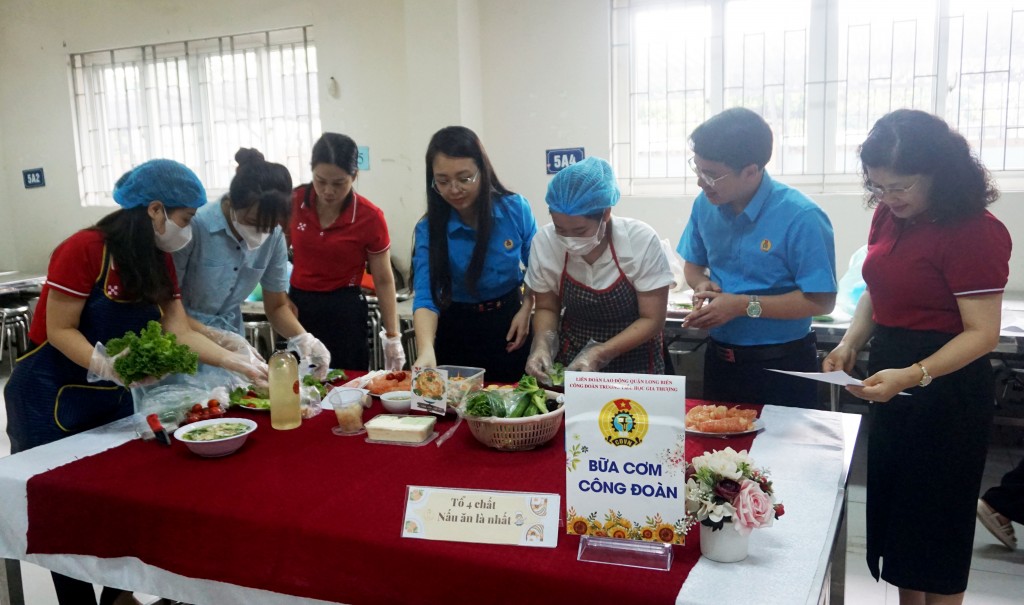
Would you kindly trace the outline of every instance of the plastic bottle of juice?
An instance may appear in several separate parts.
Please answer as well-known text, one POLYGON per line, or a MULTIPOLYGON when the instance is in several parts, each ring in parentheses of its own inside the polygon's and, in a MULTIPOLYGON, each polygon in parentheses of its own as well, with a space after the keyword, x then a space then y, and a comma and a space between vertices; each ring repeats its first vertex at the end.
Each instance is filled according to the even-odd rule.
POLYGON ((301 417, 297 361, 289 351, 276 351, 269 361, 269 377, 271 417, 271 422, 274 429, 285 430, 297 428, 301 425, 301 417))

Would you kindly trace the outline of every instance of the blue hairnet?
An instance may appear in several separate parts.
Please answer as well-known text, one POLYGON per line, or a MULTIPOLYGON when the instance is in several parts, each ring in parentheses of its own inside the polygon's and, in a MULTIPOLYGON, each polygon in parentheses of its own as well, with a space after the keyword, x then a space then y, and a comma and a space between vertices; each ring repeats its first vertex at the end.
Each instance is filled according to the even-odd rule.
POLYGON ((139 165, 123 175, 114 186, 113 198, 119 205, 126 209, 147 205, 153 201, 160 201, 168 208, 183 207, 198 208, 206 203, 206 193, 202 184, 194 172, 181 163, 167 159, 154 159, 139 165))
POLYGON ((589 157, 558 172, 549 184, 545 199, 550 211, 568 215, 587 215, 596 213, 613 206, 619 201, 620 193, 612 168, 607 161, 596 157, 589 157))

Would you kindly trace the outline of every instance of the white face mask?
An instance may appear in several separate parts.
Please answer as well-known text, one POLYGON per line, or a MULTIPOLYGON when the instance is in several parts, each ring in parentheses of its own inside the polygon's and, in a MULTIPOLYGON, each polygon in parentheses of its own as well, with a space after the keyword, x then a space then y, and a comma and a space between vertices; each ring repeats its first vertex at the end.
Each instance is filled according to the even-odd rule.
POLYGON ((171 220, 164 209, 165 218, 164 233, 156 232, 154 224, 154 231, 157 248, 165 252, 172 253, 183 248, 191 239, 192 233, 190 224, 185 227, 181 227, 171 220))
POLYGON ((595 249, 601 242, 605 234, 605 228, 606 222, 602 220, 597 230, 593 236, 585 237, 572 237, 559 235, 558 237, 562 245, 570 255, 581 256, 585 256, 595 249))
POLYGON ((257 227, 249 225, 245 225, 238 222, 234 209, 232 207, 231 212, 231 219, 232 225, 237 233, 241 236, 247 246, 248 250, 252 251, 258 249, 270 236, 269 232, 260 232, 257 227))

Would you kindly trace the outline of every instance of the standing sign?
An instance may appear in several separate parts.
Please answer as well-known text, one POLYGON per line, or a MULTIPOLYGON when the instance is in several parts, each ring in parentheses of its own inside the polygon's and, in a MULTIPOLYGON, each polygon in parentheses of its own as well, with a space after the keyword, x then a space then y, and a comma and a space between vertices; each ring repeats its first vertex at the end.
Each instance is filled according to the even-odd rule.
POLYGON ((547 174, 554 174, 567 167, 585 159, 584 147, 578 147, 576 148, 554 149, 546 150, 546 170, 547 174))
POLYGON ((685 376, 565 372, 566 458, 566 527, 569 534, 680 544, 685 542, 685 376))

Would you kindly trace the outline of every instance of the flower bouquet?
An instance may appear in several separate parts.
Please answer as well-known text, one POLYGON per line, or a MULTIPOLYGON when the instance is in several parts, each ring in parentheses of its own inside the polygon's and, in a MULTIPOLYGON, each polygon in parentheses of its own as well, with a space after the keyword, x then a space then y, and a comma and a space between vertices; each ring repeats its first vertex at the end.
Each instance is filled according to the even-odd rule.
POLYGON ((745 450, 738 452, 729 447, 693 458, 686 472, 686 512, 692 524, 698 523, 710 528, 712 532, 724 529, 726 523, 730 523, 737 533, 747 537, 753 529, 771 526, 774 520, 784 514, 783 504, 775 502, 772 483, 765 471, 754 467, 754 463, 745 450))

